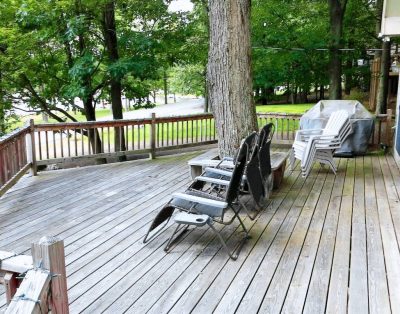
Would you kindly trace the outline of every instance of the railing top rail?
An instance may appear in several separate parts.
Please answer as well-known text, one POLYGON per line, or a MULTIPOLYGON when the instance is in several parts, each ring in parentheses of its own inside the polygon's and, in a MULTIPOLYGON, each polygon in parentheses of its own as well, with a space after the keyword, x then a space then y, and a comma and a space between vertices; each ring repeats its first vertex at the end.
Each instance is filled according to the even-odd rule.
POLYGON ((0 148, 10 142, 21 136, 28 134, 31 131, 30 126, 26 126, 15 130, 8 134, 2 137, 0 137, 0 148))
MULTIPOLYGON (((44 131, 66 129, 94 128, 97 127, 117 127, 131 125, 135 125, 152 124, 152 119, 150 116, 149 118, 133 119, 110 120, 104 121, 96 121, 74 122, 57 123, 39 124, 34 125, 35 131, 44 131)), ((164 117, 156 117, 156 122, 171 122, 203 119, 212 117, 212 113, 207 113, 203 114, 198 114, 182 116, 164 117)))
POLYGON ((213 114, 211 113, 206 113, 202 114, 188 115, 182 116, 164 117, 160 117, 156 118, 156 121, 159 122, 170 122, 185 121, 204 119, 213 118, 213 114))
POLYGON ((272 113, 264 112, 260 112, 256 114, 258 115, 256 116, 266 116, 270 117, 285 118, 299 118, 304 114, 292 113, 272 113))
POLYGON ((151 124, 151 118, 146 118, 142 119, 117 120, 97 121, 73 122, 56 123, 36 124, 34 127, 35 131, 46 131, 53 130, 68 129, 72 129, 106 127, 116 127, 130 125, 134 125, 151 124))

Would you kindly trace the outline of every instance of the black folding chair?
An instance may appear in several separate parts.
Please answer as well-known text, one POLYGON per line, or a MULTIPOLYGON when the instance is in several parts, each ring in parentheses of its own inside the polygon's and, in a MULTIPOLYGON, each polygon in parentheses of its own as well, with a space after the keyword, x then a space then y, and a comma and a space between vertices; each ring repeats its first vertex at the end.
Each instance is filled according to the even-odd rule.
POLYGON ((162 228, 149 237, 150 233, 164 223, 163 227, 167 224, 175 209, 179 209, 179 213, 175 215, 174 220, 178 225, 166 245, 165 250, 168 252, 175 239, 191 225, 198 227, 207 225, 216 233, 223 246, 227 251, 230 257, 235 260, 237 257, 244 242, 248 237, 248 232, 243 223, 239 215, 241 208, 237 201, 242 178, 246 164, 246 160, 248 155, 250 139, 242 142, 235 160, 235 164, 230 181, 215 178, 205 177, 198 177, 184 193, 174 193, 171 200, 166 204, 154 220, 144 239, 145 242, 154 237, 162 228), (238 247, 231 251, 228 247, 226 242, 221 235, 212 224, 215 222, 227 225, 232 223, 237 218, 245 234, 238 247), (216 186, 225 186, 225 192, 223 197, 217 196, 209 192, 216 186), (233 216, 228 219, 226 213, 230 208, 233 212, 233 216))
POLYGON ((262 178, 264 189, 264 197, 268 200, 273 187, 273 176, 271 164, 271 156, 270 149, 273 136, 275 129, 274 123, 267 123, 260 131, 258 140, 259 150, 259 170, 262 178))

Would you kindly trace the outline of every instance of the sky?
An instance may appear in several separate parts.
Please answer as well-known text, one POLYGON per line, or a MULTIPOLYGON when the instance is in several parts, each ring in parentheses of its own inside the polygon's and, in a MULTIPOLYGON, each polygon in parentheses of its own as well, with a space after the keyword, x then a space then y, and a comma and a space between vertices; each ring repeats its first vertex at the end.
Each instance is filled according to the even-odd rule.
POLYGON ((193 5, 190 0, 176 0, 172 1, 169 7, 169 11, 175 12, 178 11, 190 11, 193 9, 193 5))

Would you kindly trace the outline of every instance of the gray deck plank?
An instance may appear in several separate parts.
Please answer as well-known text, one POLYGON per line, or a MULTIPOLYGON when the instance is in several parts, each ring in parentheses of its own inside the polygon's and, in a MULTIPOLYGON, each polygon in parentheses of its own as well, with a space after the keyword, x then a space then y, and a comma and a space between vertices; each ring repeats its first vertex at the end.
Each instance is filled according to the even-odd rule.
MULTIPOLYGON (((30 243, 45 235, 57 235, 64 239, 71 313, 118 313, 122 312, 179 313, 195 312, 240 313, 270 312, 299 313, 350 312, 388 313, 400 311, 400 252, 399 247, 400 225, 400 171, 392 156, 370 156, 339 160, 339 168, 337 176, 317 165, 308 178, 300 178, 300 170, 286 171, 283 187, 274 192, 264 211, 253 222, 246 218, 245 222, 252 236, 246 243, 237 261, 229 260, 212 232, 202 228, 189 231, 175 244, 171 253, 165 254, 163 248, 172 230, 171 223, 155 238, 145 245, 142 239, 153 217, 173 192, 184 189, 190 181, 187 162, 201 151, 162 158, 41 173, 38 177, 25 176, 0 199, 0 247, 4 250, 29 253, 30 243)), ((231 243, 235 243, 240 236, 235 225, 219 227, 231 243)), ((4 288, 0 286, 0 314, 5 308, 4 288)))
POLYGON ((375 182, 375 186, 377 199, 379 220, 386 268, 391 309, 395 313, 400 313, 400 298, 398 297, 400 294, 400 254, 398 245, 392 245, 397 242, 397 240, 392 218, 389 203, 388 196, 380 165, 379 160, 373 164, 373 170, 375 182))
POLYGON ((348 312, 351 313, 368 313, 368 274, 367 265, 366 242, 365 201, 365 185, 363 171, 363 159, 359 157, 356 161, 355 177, 353 201, 352 232, 351 243, 351 257, 350 264, 348 312), (367 300, 364 302, 360 302, 360 300, 367 300))
POLYGON ((326 218, 313 267, 305 303, 303 309, 304 313, 324 313, 325 311, 329 285, 335 241, 342 192, 345 179, 345 171, 347 164, 347 160, 341 159, 338 168, 338 173, 335 179, 335 182, 330 199, 326 218))
MULTIPOLYGON (((317 172, 315 168, 314 170, 307 179, 308 184, 304 184, 299 194, 294 201, 287 215, 281 224, 278 232, 276 235, 263 260, 258 267, 257 271, 247 289, 244 291, 237 290, 235 299, 242 299, 237 309, 237 313, 253 313, 257 312, 263 300, 265 294, 269 286, 286 247, 293 230, 301 214, 302 209, 306 202, 309 194, 312 189, 317 177, 317 172)), ((219 307, 220 308, 226 304, 229 299, 225 295, 219 307)))
POLYGON ((304 243, 298 260, 294 274, 289 286, 282 310, 283 313, 297 313, 303 308, 311 276, 316 255, 324 224, 333 187, 335 181, 335 177, 331 172, 327 177, 317 205, 304 243))
POLYGON ((364 159, 365 189, 366 213, 367 235, 367 246, 368 268, 368 280, 369 302, 369 309, 370 313, 391 313, 385 264, 379 222, 378 208, 375 189, 375 180, 372 168, 372 164, 378 161, 374 158, 366 157, 364 159))

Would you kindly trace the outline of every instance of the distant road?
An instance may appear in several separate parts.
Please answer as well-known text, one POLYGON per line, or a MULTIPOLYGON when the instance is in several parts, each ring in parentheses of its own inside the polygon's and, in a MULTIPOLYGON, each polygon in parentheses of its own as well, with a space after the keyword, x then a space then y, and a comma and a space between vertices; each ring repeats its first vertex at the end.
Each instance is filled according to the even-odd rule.
MULTIPOLYGON (((147 118, 151 117, 151 113, 156 113, 156 117, 160 117, 173 116, 195 114, 204 112, 204 98, 180 98, 176 103, 166 104, 156 106, 156 108, 135 110, 123 113, 124 119, 136 119, 147 118)), ((97 120, 113 120, 111 115, 102 118, 97 120)), ((173 101, 170 98, 169 101, 173 101)))

